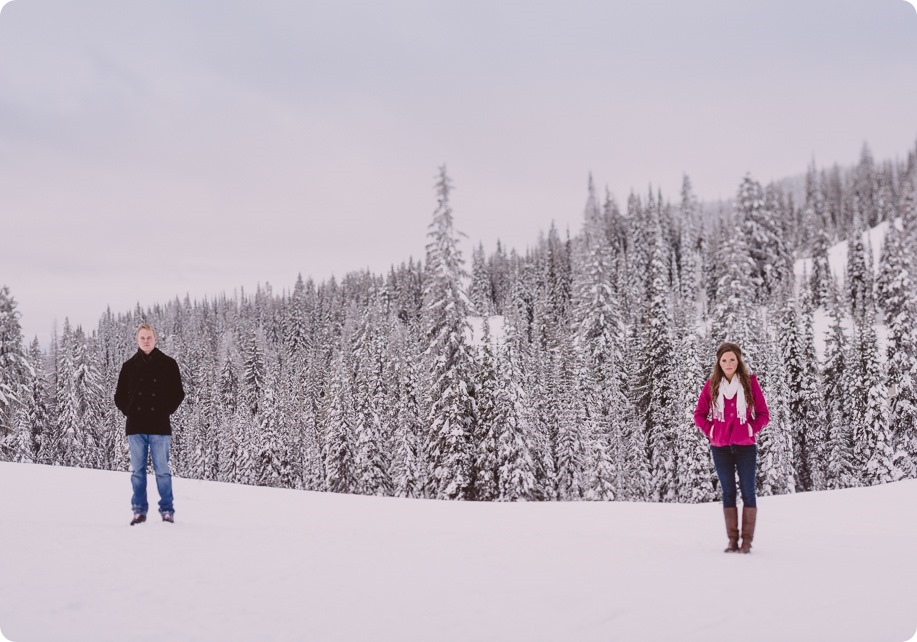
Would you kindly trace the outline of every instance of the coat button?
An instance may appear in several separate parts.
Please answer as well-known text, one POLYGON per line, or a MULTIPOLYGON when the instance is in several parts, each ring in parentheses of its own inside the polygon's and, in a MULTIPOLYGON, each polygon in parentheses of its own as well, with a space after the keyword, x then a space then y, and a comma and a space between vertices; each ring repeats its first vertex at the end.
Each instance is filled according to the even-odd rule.
POLYGON ((153 397, 155 397, 155 393, 156 395, 155 391, 154 393, 151 393, 153 397))
POLYGON ((157 381, 157 379, 155 378, 153 378, 153 382, 156 383, 157 381))
POLYGON ((142 396, 142 392, 138 392, 138 396, 142 396))
POLYGON ((150 408, 151 412, 155 410, 155 409, 156 408, 152 407, 150 408))

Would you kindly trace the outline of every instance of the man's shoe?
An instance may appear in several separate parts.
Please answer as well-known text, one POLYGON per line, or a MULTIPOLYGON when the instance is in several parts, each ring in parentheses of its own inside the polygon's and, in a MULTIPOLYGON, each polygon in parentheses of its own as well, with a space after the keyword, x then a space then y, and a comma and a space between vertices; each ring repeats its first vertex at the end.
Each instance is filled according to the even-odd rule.
POLYGON ((170 512, 165 512, 163 513, 162 514, 162 521, 170 523, 174 523, 174 514, 170 512))
POLYGON ((136 513, 138 514, 134 514, 133 518, 130 524, 131 526, 142 523, 146 521, 146 514, 136 513))

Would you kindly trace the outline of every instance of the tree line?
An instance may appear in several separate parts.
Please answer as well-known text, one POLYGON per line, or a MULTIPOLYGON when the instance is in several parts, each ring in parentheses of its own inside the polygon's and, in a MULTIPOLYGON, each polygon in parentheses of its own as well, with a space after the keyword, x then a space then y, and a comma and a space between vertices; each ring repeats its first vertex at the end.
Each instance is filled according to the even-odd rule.
POLYGON ((142 321, 157 327, 160 347, 179 362, 187 396, 173 420, 172 470, 181 477, 319 491, 480 501, 567 500, 702 502, 719 497, 707 442, 693 424, 693 410, 720 341, 741 344, 768 400, 772 421, 759 437, 759 492, 765 495, 876 484, 917 477, 917 298, 913 281, 917 246, 917 147, 904 162, 876 164, 866 146, 856 167, 808 170, 798 195, 786 182, 764 186, 746 174, 732 203, 711 210, 698 201, 686 176, 678 202, 670 203, 656 190, 630 195, 623 209, 609 192, 600 197, 590 176, 581 230, 562 234, 554 226, 524 255, 498 244, 492 253, 475 247, 467 272, 454 225, 450 178, 442 167, 435 183, 435 204, 424 261, 409 260, 382 274, 355 272, 317 284, 300 276, 291 290, 276 295, 268 284, 232 297, 175 300, 115 315, 109 308, 91 333, 66 321, 48 350, 23 343, 15 301, 7 287, 0 289, 0 460, 119 470, 129 469, 122 417, 111 402, 120 366, 136 349, 133 332, 142 321), (847 261, 842 283, 829 270, 828 250, 846 241, 847 261), (880 224, 889 227, 882 248, 869 247, 863 232, 880 224), (805 256, 811 268, 801 278, 794 274, 794 262, 805 256), (828 319, 819 338, 815 317, 828 319), (472 337, 472 320, 484 334, 472 337))

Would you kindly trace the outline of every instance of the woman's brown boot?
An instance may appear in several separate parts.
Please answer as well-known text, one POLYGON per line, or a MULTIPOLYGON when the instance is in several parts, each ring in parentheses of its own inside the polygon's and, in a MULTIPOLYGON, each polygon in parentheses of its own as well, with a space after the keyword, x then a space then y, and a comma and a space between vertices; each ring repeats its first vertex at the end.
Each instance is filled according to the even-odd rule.
POLYGON ((755 530, 757 509, 753 508, 743 507, 742 524, 742 543, 740 549, 740 553, 750 553, 755 530))
POLYGON ((724 514, 728 539, 728 545, 724 552, 736 552, 739 550, 738 543, 739 536, 738 517, 737 507, 724 508, 724 514))

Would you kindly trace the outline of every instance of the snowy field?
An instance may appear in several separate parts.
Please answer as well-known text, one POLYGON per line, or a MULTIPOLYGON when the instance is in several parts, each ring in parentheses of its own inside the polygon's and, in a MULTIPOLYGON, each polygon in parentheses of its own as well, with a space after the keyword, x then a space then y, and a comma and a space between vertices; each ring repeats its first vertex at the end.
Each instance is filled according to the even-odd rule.
POLYGON ((334 495, 175 479, 176 525, 155 520, 130 528, 129 474, 5 463, 0 470, 0 630, 12 642, 165 640, 466 641, 691 640, 904 642, 917 631, 917 480, 870 488, 759 498, 759 527, 752 555, 726 554, 721 506, 607 503, 477 504, 334 495))

